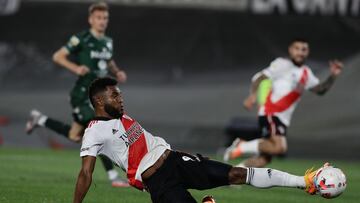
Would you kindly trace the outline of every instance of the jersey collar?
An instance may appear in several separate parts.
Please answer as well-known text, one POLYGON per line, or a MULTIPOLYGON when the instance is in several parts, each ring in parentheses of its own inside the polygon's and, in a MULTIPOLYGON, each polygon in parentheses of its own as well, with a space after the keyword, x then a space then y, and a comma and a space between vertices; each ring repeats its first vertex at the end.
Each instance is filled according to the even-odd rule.
POLYGON ((121 115, 120 118, 111 118, 100 116, 95 117, 91 120, 94 120, 107 121, 115 119, 119 119, 122 118, 123 115, 121 115))

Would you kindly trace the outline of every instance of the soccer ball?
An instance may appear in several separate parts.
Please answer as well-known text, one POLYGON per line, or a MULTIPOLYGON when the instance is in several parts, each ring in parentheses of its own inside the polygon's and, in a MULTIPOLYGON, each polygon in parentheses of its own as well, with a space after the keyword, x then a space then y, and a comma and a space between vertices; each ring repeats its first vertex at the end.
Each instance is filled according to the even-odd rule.
POLYGON ((328 199, 337 197, 343 193, 346 187, 346 177, 344 173, 338 168, 332 167, 333 166, 329 166, 321 169, 317 172, 315 179, 316 188, 317 188, 319 194, 323 197, 328 199))
POLYGON ((216 203, 214 198, 212 197, 214 196, 208 195, 207 195, 203 197, 202 202, 203 203, 216 203))

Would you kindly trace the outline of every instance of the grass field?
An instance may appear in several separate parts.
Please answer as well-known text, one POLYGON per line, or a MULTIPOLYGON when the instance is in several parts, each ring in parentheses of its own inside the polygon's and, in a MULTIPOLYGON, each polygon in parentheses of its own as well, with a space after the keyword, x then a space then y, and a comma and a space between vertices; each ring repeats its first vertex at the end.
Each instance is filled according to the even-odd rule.
MULTIPOLYGON (((56 151, 41 149, 22 149, 0 148, 0 203, 22 203, 28 202, 34 203, 71 202, 76 179, 80 166, 80 159, 77 151, 72 150, 68 151, 56 151)), ((312 202, 351 203, 360 202, 360 162, 331 161, 346 172, 348 183, 347 189, 343 195, 333 200, 327 200, 317 196, 311 196, 307 195, 301 190, 289 188, 255 189, 249 186, 224 187, 205 191, 199 191, 191 190, 191 192, 199 202, 204 195, 211 194, 216 198, 218 203, 230 203, 243 202, 250 203, 254 202, 267 203, 277 203, 286 202, 297 203, 312 202)), ((106 174, 103 169, 100 162, 97 162, 92 185, 85 199, 85 202, 110 203, 134 203, 151 202, 148 194, 132 188, 112 188, 107 180, 106 174)), ((286 159, 284 160, 275 160, 270 167, 290 172, 296 174, 303 174, 304 170, 312 165, 319 166, 324 160, 302 160, 286 159)))

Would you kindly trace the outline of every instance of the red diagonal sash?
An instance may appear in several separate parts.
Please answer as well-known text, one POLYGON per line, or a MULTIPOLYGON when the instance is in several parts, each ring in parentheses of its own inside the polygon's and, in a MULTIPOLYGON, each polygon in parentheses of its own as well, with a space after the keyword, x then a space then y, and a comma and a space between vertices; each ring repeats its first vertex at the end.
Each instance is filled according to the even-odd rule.
MULTIPOLYGON (((265 111, 266 115, 269 115, 278 112, 282 112, 289 108, 292 104, 298 100, 302 93, 297 90, 293 90, 283 97, 276 102, 273 102, 271 101, 272 91, 268 94, 265 104, 265 111)), ((299 81, 299 84, 305 86, 305 85, 308 80, 308 71, 305 67, 302 74, 302 75, 299 81)))
POLYGON ((121 120, 122 123, 125 129, 127 137, 129 142, 128 157, 128 164, 127 177, 130 185, 134 186, 138 189, 143 190, 143 185, 141 181, 135 179, 136 172, 141 161, 148 151, 147 150, 147 146, 144 133, 141 126, 134 120, 125 115, 124 115, 121 120))

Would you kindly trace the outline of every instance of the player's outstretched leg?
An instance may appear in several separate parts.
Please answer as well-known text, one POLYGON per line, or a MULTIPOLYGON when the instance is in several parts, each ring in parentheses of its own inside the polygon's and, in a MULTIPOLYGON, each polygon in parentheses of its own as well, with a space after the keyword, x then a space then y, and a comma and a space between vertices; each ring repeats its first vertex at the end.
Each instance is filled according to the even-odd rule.
POLYGON ((37 127, 44 126, 45 122, 47 118, 47 117, 42 114, 41 112, 35 109, 34 109, 30 111, 30 115, 28 121, 27 120, 25 130, 27 134, 31 134, 33 131, 33 130, 37 128, 37 127))
POLYGON ((227 148, 224 153, 223 159, 226 161, 240 157, 244 154, 258 154, 259 152, 259 143, 260 139, 256 139, 251 141, 246 141, 239 139, 241 138, 237 138, 233 141, 232 145, 227 148))
MULTIPOLYGON (((230 184, 246 184, 251 185, 258 188, 283 187, 290 187, 304 189, 308 193, 312 195, 316 193, 316 188, 314 183, 316 174, 319 169, 314 171, 311 169, 306 171, 305 176, 298 176, 274 169, 268 168, 248 168, 234 167, 229 171, 229 176, 230 184)), ((327 162, 321 169, 330 165, 327 162)))
POLYGON ((34 109, 30 111, 30 116, 26 124, 25 130, 27 134, 31 134, 35 128, 40 127, 45 127, 50 129, 54 131, 63 136, 68 137, 71 127, 71 126, 62 122, 49 118, 45 115, 39 111, 35 109, 34 109))
POLYGON ((57 120, 50 118, 39 111, 34 109, 30 112, 30 116, 26 124, 25 130, 27 134, 31 134, 36 127, 45 127, 71 140, 71 141, 78 142, 82 139, 81 138, 84 128, 85 127, 75 121, 71 126, 67 124, 57 120))
MULTIPOLYGON (((277 135, 273 135, 268 138, 262 138, 249 141, 244 141, 238 138, 237 138, 229 148, 227 148, 224 154, 224 160, 226 161, 230 159, 234 159, 241 156, 246 155, 256 155, 253 157, 257 157, 260 153, 260 155, 265 154, 269 156, 279 155, 283 154, 287 152, 287 141, 285 136, 277 135)), ((248 167, 262 167, 267 164, 268 161, 259 159, 257 160, 253 159, 253 160, 249 159, 251 160, 241 163, 248 167)))

